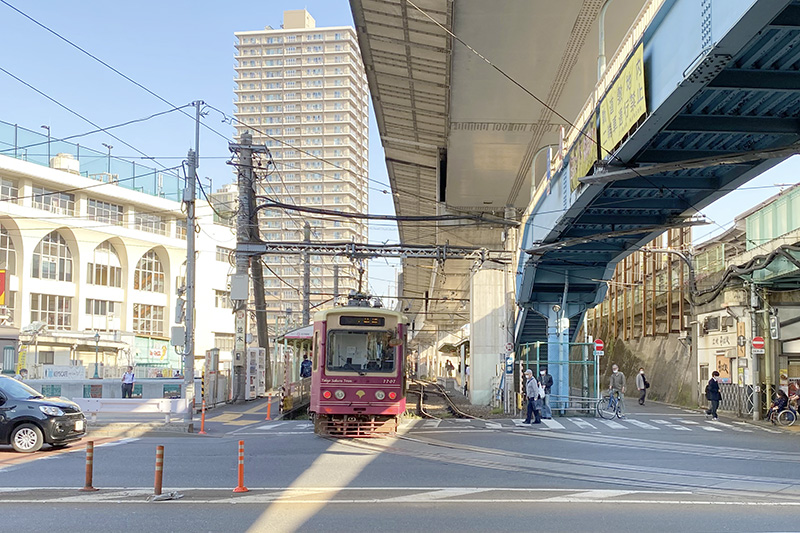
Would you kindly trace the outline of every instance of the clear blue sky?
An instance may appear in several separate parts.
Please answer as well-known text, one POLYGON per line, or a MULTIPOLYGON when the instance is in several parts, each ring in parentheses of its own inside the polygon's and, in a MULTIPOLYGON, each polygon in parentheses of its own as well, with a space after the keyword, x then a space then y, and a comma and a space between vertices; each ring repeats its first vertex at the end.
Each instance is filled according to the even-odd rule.
MULTIPOLYGON (((12 4, 178 106, 200 99, 230 114, 233 110, 234 32, 281 25, 283 10, 307 8, 320 26, 353 25, 347 0, 272 0, 243 4, 203 1, 172 1, 104 2, 85 0, 79 2, 10 0, 12 4)), ((104 127, 165 110, 169 107, 0 3, 0 48, 5 51, 0 66, 47 94, 104 127)), ((94 128, 0 72, 0 120, 36 130, 48 124, 55 139, 87 131, 94 128)), ((144 123, 116 130, 116 134, 150 156, 162 157, 164 165, 171 166, 184 158, 193 141, 193 122, 187 117, 174 113, 144 123)), ((720 225, 729 224, 736 215, 779 191, 775 183, 796 183, 800 164, 795 158, 751 182, 744 191, 735 192, 703 212, 720 225)), ((232 181, 232 172, 225 162, 228 156, 227 141, 205 130, 201 134, 201 177, 212 177, 215 187, 232 181)), ((384 156, 373 117, 370 134, 370 178, 387 183, 384 156)), ((371 262, 370 272, 375 292, 386 293, 395 271, 385 260, 371 262)), ((139 155, 102 133, 81 139, 80 144, 102 150, 101 142, 114 145, 114 155, 130 159, 139 155)), ((391 198, 374 189, 370 191, 370 212, 393 213, 391 198)), ((370 237, 373 242, 397 241, 397 231, 383 223, 371 225, 370 237)), ((231 138, 234 128, 221 122, 222 117, 212 112, 204 121, 231 138)), ((721 230, 717 224, 694 231, 697 237, 721 230)))
MULTIPOLYGON (((177 106, 199 99, 231 115, 234 108, 234 32, 281 26, 284 10, 307 8, 320 26, 352 26, 352 17, 347 0, 266 1, 249 3, 246 7, 235 3, 203 1, 170 1, 104 2, 85 0, 80 2, 8 0, 13 5, 177 106)), ((0 49, 6 51, 0 65, 24 81, 100 125, 107 126, 169 110, 169 106, 0 3, 0 49)), ((0 71, 0 120, 45 133, 40 125, 49 125, 54 139, 89 131, 95 128, 0 71)), ((162 157, 165 167, 179 163, 194 141, 194 123, 178 112, 113 131, 116 135, 150 156, 162 157)), ((201 155, 200 176, 212 178, 215 188, 233 180, 232 170, 225 162, 229 154, 226 140, 204 129, 201 133, 201 155)), ((370 177, 388 184, 384 155, 373 117, 370 132, 370 177)), ((375 292, 386 295, 396 271, 383 260, 370 262, 371 284, 375 292)), ((103 151, 102 142, 114 146, 113 155, 132 160, 140 155, 103 133, 72 141, 103 151)), ((382 186, 370 183, 370 212, 393 214, 391 196, 381 193, 382 186)), ((390 223, 372 224, 369 237, 376 242, 397 241, 397 233, 390 223)), ((232 138, 234 128, 221 122, 222 116, 212 111, 204 121, 222 134, 232 138)))

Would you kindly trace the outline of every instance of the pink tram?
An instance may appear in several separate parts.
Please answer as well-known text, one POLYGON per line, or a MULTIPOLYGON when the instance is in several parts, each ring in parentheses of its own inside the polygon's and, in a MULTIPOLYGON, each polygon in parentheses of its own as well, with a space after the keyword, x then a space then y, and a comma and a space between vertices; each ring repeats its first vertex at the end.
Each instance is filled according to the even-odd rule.
POLYGON ((367 298, 352 298, 347 306, 333 308, 318 312, 314 317, 311 397, 309 410, 317 434, 340 437, 366 437, 396 433, 399 418, 406 410, 405 336, 406 327, 402 313, 371 306, 367 298))

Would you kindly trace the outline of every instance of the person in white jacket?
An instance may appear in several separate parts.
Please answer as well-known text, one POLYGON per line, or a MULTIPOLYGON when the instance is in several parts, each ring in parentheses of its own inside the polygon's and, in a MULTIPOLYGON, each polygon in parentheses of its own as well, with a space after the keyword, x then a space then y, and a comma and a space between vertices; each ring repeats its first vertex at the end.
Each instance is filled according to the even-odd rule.
POLYGON ((541 416, 540 411, 537 405, 537 401, 543 397, 543 390, 536 379, 534 378, 532 370, 529 369, 525 371, 526 382, 525 388, 527 399, 527 411, 526 418, 522 423, 529 424, 541 424, 541 416), (535 420, 531 422, 532 415, 535 415, 535 420))

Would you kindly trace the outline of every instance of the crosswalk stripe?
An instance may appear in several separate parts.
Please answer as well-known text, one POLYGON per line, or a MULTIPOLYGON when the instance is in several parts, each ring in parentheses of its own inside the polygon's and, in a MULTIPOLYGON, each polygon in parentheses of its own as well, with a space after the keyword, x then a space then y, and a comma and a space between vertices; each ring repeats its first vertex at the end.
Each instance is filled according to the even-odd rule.
POLYGON ((707 426, 700 426, 700 429, 708 431, 712 431, 712 432, 716 431, 717 432, 721 432, 722 430, 718 428, 707 426))
POLYGON ((612 420, 606 420, 598 419, 597 421, 604 424, 613 429, 627 429, 627 427, 619 423, 612 420))
POLYGON ((592 424, 584 420, 577 418, 568 418, 566 419, 578 426, 579 428, 584 429, 593 429, 591 430, 597 429, 592 424))
POLYGON ((645 429, 649 429, 658 430, 661 429, 657 427, 642 421, 633 419, 628 419, 627 422, 636 426, 645 429))
POLYGON ((442 421, 443 420, 427 420, 423 425, 424 428, 429 428, 433 429, 434 428, 438 428, 442 421))
POLYGON ((287 423, 285 422, 276 422, 278 423, 265 424, 267 425, 260 426, 254 429, 263 430, 271 430, 283 425, 287 423))
POLYGON ((485 425, 487 429, 500 429, 502 428, 502 424, 494 422, 487 422, 489 421, 485 422, 485 425))
POLYGON ((542 423, 548 427, 548 428, 555 429, 565 429, 565 426, 555 420, 551 419, 542 419, 542 423))
POLYGON ((669 421, 661 419, 651 419, 651 423, 652 422, 666 426, 670 429, 682 431, 691 431, 691 429, 683 426, 674 424, 669 421))
POLYGON ((698 425, 699 423, 700 422, 690 420, 682 419, 675 419, 679 422, 683 424, 692 425, 698 425))

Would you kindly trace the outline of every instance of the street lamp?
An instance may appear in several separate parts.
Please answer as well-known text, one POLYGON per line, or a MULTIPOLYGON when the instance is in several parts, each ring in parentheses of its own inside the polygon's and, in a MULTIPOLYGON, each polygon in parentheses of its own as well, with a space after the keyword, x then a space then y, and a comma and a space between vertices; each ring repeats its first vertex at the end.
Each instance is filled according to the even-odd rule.
POLYGON ((47 162, 48 166, 50 166, 51 144, 51 129, 49 125, 42 125, 41 128, 47 130, 47 162))
POLYGON ((95 344, 96 344, 95 349, 95 369, 93 379, 99 379, 100 377, 98 371, 98 363, 99 345, 100 335, 97 331, 94 336, 95 344))
POLYGON ((113 147, 114 146, 105 143, 101 143, 102 145, 108 149, 107 166, 107 172, 110 177, 111 171, 111 151, 113 147))

